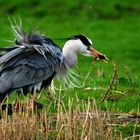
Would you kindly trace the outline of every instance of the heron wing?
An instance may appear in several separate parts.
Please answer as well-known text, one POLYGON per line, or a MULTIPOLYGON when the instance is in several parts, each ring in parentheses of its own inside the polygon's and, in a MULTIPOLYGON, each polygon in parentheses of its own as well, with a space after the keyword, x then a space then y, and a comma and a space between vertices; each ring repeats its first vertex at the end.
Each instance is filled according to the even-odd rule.
POLYGON ((0 65, 2 63, 6 63, 7 62, 11 59, 17 56, 18 55, 19 55, 23 52, 23 48, 18 48, 14 49, 10 51, 9 51, 5 54, 0 57, 0 65))
POLYGON ((15 89, 20 88, 27 85, 33 85, 44 80, 47 80, 55 71, 60 65, 61 62, 63 57, 61 50, 55 46, 46 44, 44 45, 29 45, 23 48, 19 48, 13 49, 14 50, 8 52, 0 58, 0 62, 2 65, 0 73, 1 77, 0 82, 1 82, 0 91, 2 94, 5 90, 9 90, 9 88, 15 89), (8 83, 6 89, 3 86, 7 83, 8 83))
MULTIPOLYGON (((59 67, 59 59, 57 59, 49 55, 48 54, 48 58, 47 62, 45 57, 38 53, 35 53, 31 55, 22 59, 19 59, 16 63, 10 62, 6 63, 8 64, 4 66, 0 73, 0 93, 2 93, 10 89, 12 90, 20 88, 27 85, 33 85, 49 78, 54 72, 57 67, 59 67)), ((14 60, 15 59, 11 60, 14 61, 14 60)))
POLYGON ((13 46, 9 47, 0 47, 0 52, 4 51, 7 52, 8 52, 17 48, 19 47, 16 45, 13 46))
POLYGON ((26 86, 33 86, 37 83, 41 82, 43 83, 41 87, 41 88, 44 87, 50 83, 56 72, 56 69, 63 63, 64 59, 61 49, 49 38, 48 37, 33 33, 28 34, 24 33, 22 29, 17 26, 13 26, 13 31, 14 31, 17 38, 15 45, 17 47, 11 47, 11 49, 8 48, 4 50, 5 54, 0 57, 0 63, 1 67, 0 72, 0 93, 7 94, 7 93, 12 91, 15 89, 22 88, 26 86))

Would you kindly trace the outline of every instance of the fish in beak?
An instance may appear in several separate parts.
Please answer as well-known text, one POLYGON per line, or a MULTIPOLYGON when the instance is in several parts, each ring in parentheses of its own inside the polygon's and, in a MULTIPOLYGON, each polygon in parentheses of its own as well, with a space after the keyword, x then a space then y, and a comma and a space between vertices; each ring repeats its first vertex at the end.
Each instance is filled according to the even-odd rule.
POLYGON ((105 62, 106 63, 108 63, 109 59, 103 54, 95 49, 91 47, 90 46, 89 50, 91 54, 91 56, 95 57, 94 58, 93 63, 96 63, 97 60, 101 60, 105 62))

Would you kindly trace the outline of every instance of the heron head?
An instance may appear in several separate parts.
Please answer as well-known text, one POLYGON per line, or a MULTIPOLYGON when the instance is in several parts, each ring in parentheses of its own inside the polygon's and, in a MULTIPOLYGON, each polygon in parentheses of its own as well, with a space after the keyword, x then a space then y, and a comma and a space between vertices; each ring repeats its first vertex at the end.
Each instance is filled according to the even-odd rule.
POLYGON ((74 36, 76 40, 77 39, 81 41, 80 50, 79 48, 79 53, 80 53, 85 56, 90 56, 94 58, 94 61, 99 60, 101 60, 107 63, 109 60, 105 55, 98 51, 94 48, 92 46, 92 41, 86 36, 82 34, 74 36))

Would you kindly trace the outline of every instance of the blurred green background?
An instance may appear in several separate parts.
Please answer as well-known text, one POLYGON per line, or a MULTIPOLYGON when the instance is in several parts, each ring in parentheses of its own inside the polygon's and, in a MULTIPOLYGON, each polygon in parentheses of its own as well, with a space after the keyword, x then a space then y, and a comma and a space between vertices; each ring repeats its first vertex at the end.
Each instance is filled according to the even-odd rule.
MULTIPOLYGON (((94 98, 97 104, 97 108, 101 110, 107 110, 115 112, 125 112, 140 115, 139 111, 140 101, 140 0, 27 0, 0 0, 0 46, 8 46, 12 45, 15 39, 11 30, 8 16, 12 21, 15 17, 17 23, 21 17, 23 28, 27 31, 33 28, 37 29, 41 33, 50 37, 53 39, 68 37, 82 33, 87 35, 93 42, 93 47, 105 54, 111 61, 107 64, 100 61, 95 64, 92 64, 92 58, 86 58, 83 56, 79 56, 79 62, 77 67, 75 68, 82 78, 81 79, 81 83, 85 83, 84 87, 71 89, 62 92, 61 99, 64 103, 66 108, 69 109, 68 104, 69 98, 74 99, 73 106, 76 106, 77 97, 82 107, 84 99, 84 106, 87 106, 88 99, 92 100, 94 98), (108 88, 114 72, 113 63, 115 63, 117 68, 117 80, 116 89, 112 85, 112 91, 116 90, 119 92, 110 92, 107 97, 105 102, 101 103, 101 100, 108 88), (125 72, 124 67, 126 65, 128 69, 128 73, 125 72), (13 40, 10 42, 5 40, 13 40), (84 90, 88 88, 90 90, 84 90)), ((45 97, 40 99, 41 103, 46 104, 47 108, 51 103, 50 112, 57 112, 58 109, 55 101, 59 100, 59 94, 53 95, 54 100, 49 100, 47 89, 42 96, 45 97)), ((136 130, 136 124, 133 125, 135 129, 129 128, 124 129, 124 135, 134 135, 133 130, 136 130)), ((64 43, 63 41, 55 40, 58 45, 62 47, 64 43)), ((13 102, 16 94, 14 94, 9 98, 13 102)), ((139 128, 138 131, 134 134, 139 134, 139 128)))
MULTIPOLYGON (((25 29, 27 31, 31 28, 36 28, 43 34, 47 35, 53 39, 59 38, 68 37, 72 35, 84 33, 93 40, 93 47, 105 54, 110 60, 109 64, 102 63, 104 62, 99 62, 95 65, 92 64, 92 58, 86 58, 82 56, 79 57, 78 71, 84 78, 91 69, 90 77, 87 81, 85 87, 98 87, 107 88, 110 82, 111 78, 113 74, 113 63, 115 63, 117 67, 118 73, 118 77, 119 85, 120 86, 117 88, 129 96, 125 97, 124 96, 115 102, 110 103, 114 110, 125 111, 130 111, 134 109, 137 111, 137 108, 139 104, 140 96, 139 90, 140 86, 140 59, 139 61, 140 53, 140 0, 68 0, 70 1, 62 0, 28 0, 30 1, 22 0, 0 0, 0 25, 1 29, 0 34, 0 46, 8 46, 12 44, 4 40, 14 40, 14 36, 10 30, 10 23, 8 17, 17 19, 21 18, 25 29), (124 65, 128 66, 128 70, 132 80, 135 90, 135 94, 133 94, 133 88, 131 84, 130 80, 128 76, 124 70, 124 65)), ((76 91, 79 95, 77 95, 83 99, 87 99, 89 97, 94 97, 100 100, 100 99, 104 92, 96 91, 89 91, 87 95, 87 93, 83 92, 79 89, 80 90, 68 91, 72 93, 68 96, 74 96, 76 91)), ((56 40, 56 43, 63 47, 64 42, 56 40)))

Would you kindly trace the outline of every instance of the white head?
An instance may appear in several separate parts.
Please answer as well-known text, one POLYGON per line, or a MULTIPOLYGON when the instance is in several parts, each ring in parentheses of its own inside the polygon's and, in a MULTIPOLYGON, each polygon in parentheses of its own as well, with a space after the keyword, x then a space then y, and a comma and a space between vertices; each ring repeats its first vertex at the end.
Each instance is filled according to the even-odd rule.
POLYGON ((91 54, 89 50, 89 47, 92 46, 92 42, 89 38, 82 34, 81 35, 77 35, 72 37, 72 38, 65 43, 63 50, 63 54, 65 57, 69 56, 70 58, 69 54, 72 55, 70 54, 75 54, 77 55, 78 53, 81 54, 88 56, 92 55, 91 54))
POLYGON ((71 38, 69 38, 69 39, 65 44, 63 49, 63 53, 64 57, 68 60, 69 66, 71 67, 77 63, 77 55, 80 54, 84 55, 85 56, 90 56, 104 60, 106 60, 108 59, 104 56, 106 55, 104 55, 95 49, 91 47, 92 45, 92 41, 86 36, 82 34, 74 36, 71 38))

